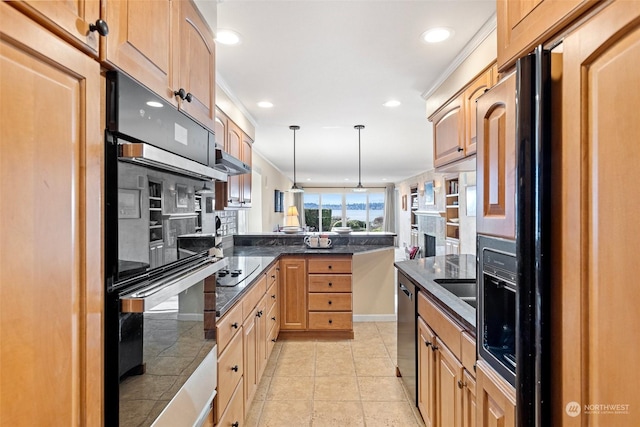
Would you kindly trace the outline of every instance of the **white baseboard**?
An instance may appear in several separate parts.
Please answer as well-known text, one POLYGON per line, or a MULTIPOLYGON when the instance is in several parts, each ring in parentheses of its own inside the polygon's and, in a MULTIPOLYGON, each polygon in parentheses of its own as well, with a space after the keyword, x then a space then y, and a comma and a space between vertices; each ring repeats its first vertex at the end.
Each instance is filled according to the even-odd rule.
POLYGON ((385 322, 396 321, 397 319, 396 315, 394 314, 353 314, 353 322, 385 322))
POLYGON ((176 318, 180 321, 196 321, 201 322, 205 319, 204 318, 203 314, 193 313, 178 313, 176 318))

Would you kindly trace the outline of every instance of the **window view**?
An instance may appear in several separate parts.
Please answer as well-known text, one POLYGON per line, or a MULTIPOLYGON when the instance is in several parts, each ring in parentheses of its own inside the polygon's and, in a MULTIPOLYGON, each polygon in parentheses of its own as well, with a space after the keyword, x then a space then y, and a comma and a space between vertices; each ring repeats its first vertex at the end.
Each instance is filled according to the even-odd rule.
POLYGON ((305 219, 310 231, 330 231, 333 226, 349 226, 354 231, 382 231, 384 215, 384 192, 354 193, 324 193, 316 194, 305 192, 304 197, 305 219))

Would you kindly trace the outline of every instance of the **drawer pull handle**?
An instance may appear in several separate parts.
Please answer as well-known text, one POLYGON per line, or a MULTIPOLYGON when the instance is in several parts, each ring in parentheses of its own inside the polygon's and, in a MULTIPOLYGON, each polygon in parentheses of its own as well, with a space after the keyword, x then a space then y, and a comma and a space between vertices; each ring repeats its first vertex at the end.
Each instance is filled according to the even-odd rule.
POLYGON ((274 294, 275 295, 271 295, 272 300, 273 299, 276 299, 276 295, 274 294))
POLYGON ((332 301, 330 299, 328 302, 329 305, 332 305, 332 301))
POLYGON ((271 275, 271 278, 274 279, 277 277, 275 275, 271 275))
POLYGON ((332 287, 332 282, 329 282, 328 285, 330 287, 332 287))
POLYGON ((99 19, 94 23, 89 24, 89 31, 92 32, 96 31, 102 36, 107 36, 109 32, 109 29, 107 24, 104 20, 100 19, 99 19))
POLYGON ((256 315, 258 317, 262 317, 263 313, 263 311, 261 310, 257 312, 256 315))
POLYGON ((459 388, 461 389, 467 386, 466 382, 461 381, 463 380, 458 380, 458 382, 457 383, 459 388))
POLYGON ((433 344, 431 349, 433 350, 431 351, 435 351, 439 349, 439 347, 435 344, 433 344))
POLYGON ((332 269, 332 265, 328 265, 328 269, 332 270, 330 269, 332 269))
POLYGON ((271 319, 271 320, 276 321, 276 317, 274 315, 271 319))
POLYGON ((238 372, 239 368, 239 366, 238 365, 234 365, 231 369, 232 371, 237 372, 238 372))
POLYGON ((433 344, 429 341, 425 341, 426 348, 427 347, 433 346, 431 345, 433 344))
POLYGON ((231 327, 235 329, 237 329, 239 325, 238 324, 236 321, 235 323, 231 324, 231 327))
POLYGON ((239 422, 237 421, 233 423, 230 425, 233 427, 239 427, 239 422))
POLYGON ((271 339, 271 341, 275 343, 277 340, 278 339, 275 338, 271 339))
POLYGON ((328 324, 332 324, 332 320, 330 318, 328 322, 330 323, 328 324))

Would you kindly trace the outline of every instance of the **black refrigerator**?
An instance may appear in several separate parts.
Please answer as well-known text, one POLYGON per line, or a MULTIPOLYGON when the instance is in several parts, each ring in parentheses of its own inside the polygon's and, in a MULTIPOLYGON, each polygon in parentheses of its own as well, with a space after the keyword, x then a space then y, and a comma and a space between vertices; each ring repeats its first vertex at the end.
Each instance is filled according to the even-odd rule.
POLYGON ((561 55, 545 50, 540 46, 532 54, 517 60, 516 101, 516 246, 517 268, 516 325, 516 418, 518 427, 551 425, 551 396, 550 293, 552 284, 550 251, 551 233, 552 174, 551 174, 554 120, 560 120, 560 110, 553 112, 553 105, 557 105, 560 93, 554 90, 555 84, 552 72, 561 61, 561 55))

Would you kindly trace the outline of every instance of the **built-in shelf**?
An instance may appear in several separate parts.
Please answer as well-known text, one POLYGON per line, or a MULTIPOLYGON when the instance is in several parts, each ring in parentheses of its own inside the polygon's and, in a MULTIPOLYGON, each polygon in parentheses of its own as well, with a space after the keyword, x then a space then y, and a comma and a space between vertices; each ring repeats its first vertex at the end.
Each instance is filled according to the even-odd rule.
POLYGON ((458 178, 445 179, 445 186, 446 192, 445 196, 446 202, 445 211, 446 237, 450 239, 459 239, 459 225, 458 221, 459 215, 459 207, 458 178))

